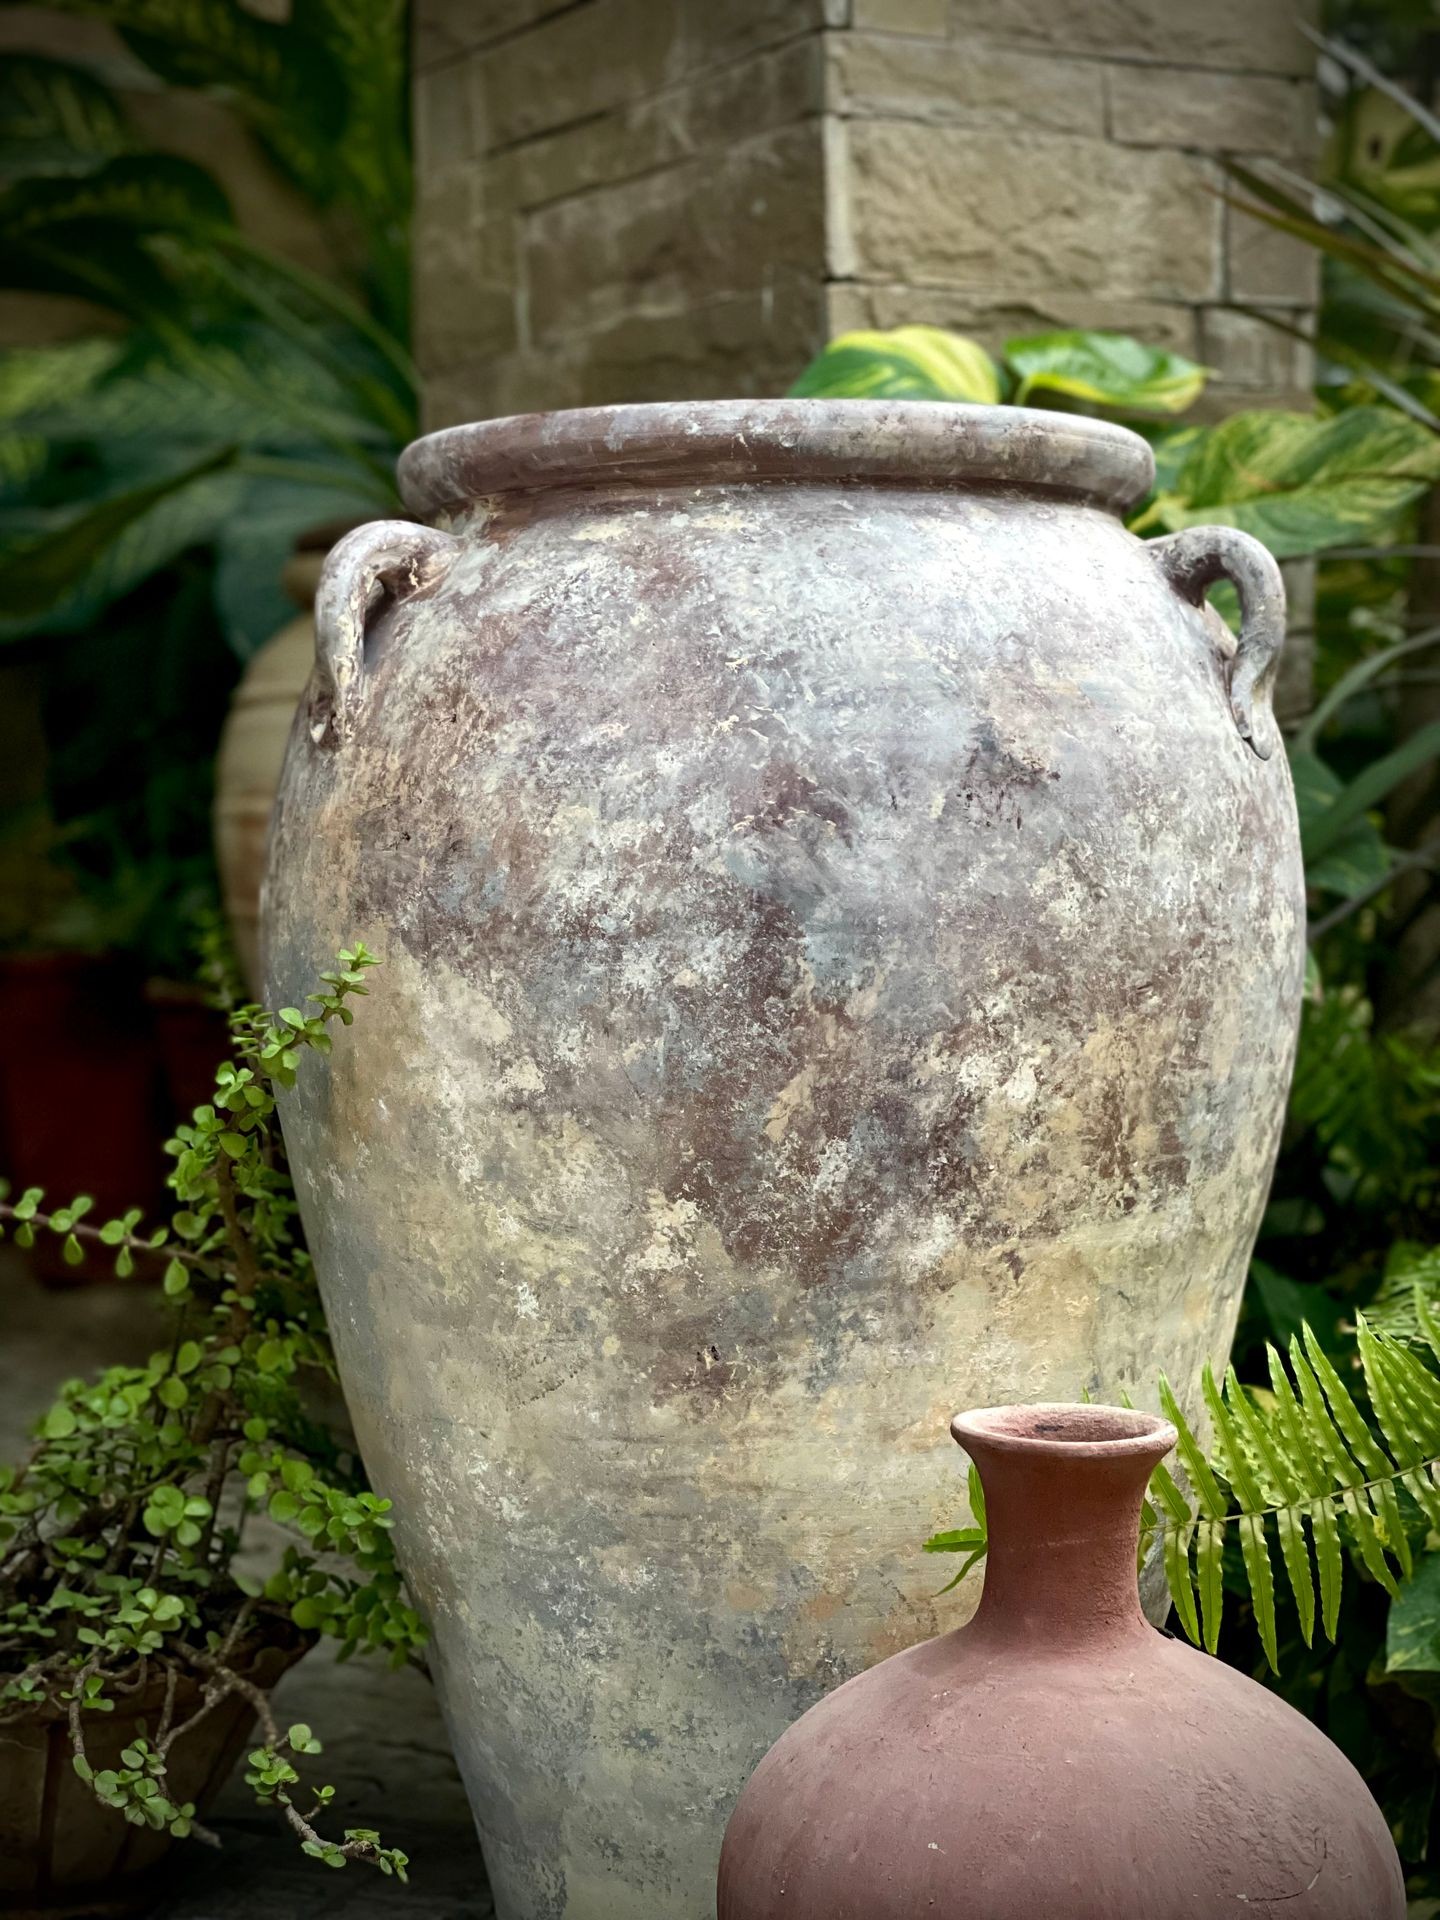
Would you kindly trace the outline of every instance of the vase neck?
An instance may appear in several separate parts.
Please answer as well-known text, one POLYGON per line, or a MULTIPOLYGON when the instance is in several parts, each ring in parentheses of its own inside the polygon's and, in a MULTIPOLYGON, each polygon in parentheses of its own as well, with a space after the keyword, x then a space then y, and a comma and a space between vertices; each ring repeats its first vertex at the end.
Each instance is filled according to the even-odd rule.
POLYGON ((1170 1423, 1148 1414, 1099 1406, 1049 1405, 986 1410, 956 1417, 951 1430, 977 1466, 984 1488, 989 1540, 982 1597, 966 1638, 1060 1651, 1150 1631, 1138 1598, 1137 1562, 1141 1502, 1152 1470, 1176 1442, 1170 1423))

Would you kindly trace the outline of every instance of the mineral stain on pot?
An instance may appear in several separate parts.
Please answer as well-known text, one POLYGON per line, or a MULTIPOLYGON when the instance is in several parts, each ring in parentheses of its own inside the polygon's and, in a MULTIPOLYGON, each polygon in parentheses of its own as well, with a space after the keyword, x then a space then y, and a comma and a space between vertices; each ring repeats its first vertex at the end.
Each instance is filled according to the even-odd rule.
POLYGON ((606 409, 458 428, 417 443, 401 465, 407 504, 444 531, 397 523, 349 536, 321 585, 317 672, 287 758, 267 884, 268 992, 288 1002, 339 944, 360 935, 383 955, 359 1044, 286 1096, 286 1137, 359 1437, 433 1633, 440 1686, 505 1920, 703 1920, 724 1818, 758 1755, 827 1686, 943 1624, 919 1542, 960 1505, 941 1420, 953 1403, 1146 1393, 1162 1366, 1183 1393, 1226 1350, 1283 1116, 1303 968, 1303 891, 1292 795, 1265 698, 1283 620, 1273 564, 1233 530, 1199 530, 1145 547, 1118 517, 1153 474, 1145 443, 1118 427, 1053 414, 898 403, 793 401, 606 409), (1245 617, 1239 648, 1198 599, 1218 568, 1238 578, 1245 617))

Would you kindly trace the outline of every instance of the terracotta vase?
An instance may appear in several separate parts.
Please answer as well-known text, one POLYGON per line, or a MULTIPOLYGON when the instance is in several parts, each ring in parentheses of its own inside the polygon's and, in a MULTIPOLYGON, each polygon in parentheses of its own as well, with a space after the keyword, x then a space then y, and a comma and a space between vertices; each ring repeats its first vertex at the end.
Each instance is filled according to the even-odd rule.
POLYGON ((979 1466, 991 1536, 979 1611, 968 1625, 896 1656, 839 1688, 795 1724, 762 1760, 730 1819, 719 1866, 718 1920, 1039 1920, 1227 1920, 1240 1913, 1284 1914, 1287 1920, 1404 1920, 1402 1868, 1383 1817, 1351 1763, 1307 1720, 1250 1678, 1150 1626, 1139 1607, 1135 1565, 1141 1500, 1150 1472, 1176 1441, 1173 1426, 1147 1414, 1097 1406, 1051 1405, 978 1411, 955 1418, 951 1431, 979 1466))
POLYGON ((331 554, 317 600, 317 670, 289 746, 273 827, 264 919, 269 1003, 298 1004, 339 947, 361 937, 384 957, 352 1033, 284 1099, 285 1137, 360 1443, 434 1634, 435 1666, 504 1920, 702 1920, 726 1811, 759 1752, 831 1685, 942 1625, 919 1540, 949 1518, 941 1393, 980 1401, 1144 1392, 1162 1366, 1183 1396, 1227 1349, 1284 1113, 1303 970, 1303 887, 1292 794, 1267 701, 1284 615, 1275 564, 1245 535, 1211 528, 1146 546, 1119 516, 1152 482, 1150 449, 1123 428, 1056 414, 918 403, 782 401, 601 409, 455 428, 417 443, 400 465, 406 506, 440 525, 361 528, 331 554), (1239 647, 1200 602, 1217 576, 1237 581, 1245 616, 1239 647))

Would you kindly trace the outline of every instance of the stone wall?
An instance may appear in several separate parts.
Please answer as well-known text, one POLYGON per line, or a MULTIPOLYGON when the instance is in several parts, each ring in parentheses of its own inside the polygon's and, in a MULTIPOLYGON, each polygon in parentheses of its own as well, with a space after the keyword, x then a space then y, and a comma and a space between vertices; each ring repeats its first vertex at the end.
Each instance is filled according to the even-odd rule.
POLYGON ((973 332, 992 345, 1017 332, 1066 325, 1106 327, 1177 348, 1217 370, 1209 404, 1308 404, 1305 350, 1240 308, 1263 306, 1300 321, 1315 298, 1315 255, 1227 208, 1222 157, 1307 167, 1315 135, 1314 53, 1293 0, 1216 0, 1195 8, 1170 0, 852 0, 849 26, 825 35, 829 228, 827 306, 830 329, 921 320, 973 332))
POLYGON ((1015 332, 1068 324, 1115 328, 1179 348, 1217 369, 1210 406, 1304 403, 1305 352, 1243 307, 1302 319, 1314 297, 1314 256, 1225 206, 1222 156, 1305 167, 1314 138, 1313 49, 1293 0, 986 0, 416 0, 417 342, 431 425, 538 406, 782 391, 828 332, 920 320, 971 330, 993 345, 1015 332))

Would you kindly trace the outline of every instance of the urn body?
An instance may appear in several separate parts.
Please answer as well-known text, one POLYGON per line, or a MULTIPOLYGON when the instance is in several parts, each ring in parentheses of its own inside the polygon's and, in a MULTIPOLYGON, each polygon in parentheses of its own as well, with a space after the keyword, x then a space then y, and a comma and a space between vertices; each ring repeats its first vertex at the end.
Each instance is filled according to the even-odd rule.
POLYGON ((285 1134, 358 1434, 434 1636, 436 1667, 505 1920, 702 1920, 719 1836, 738 1785, 773 1737, 829 1686, 940 1626, 918 1540, 953 1517, 954 1482, 933 1436, 946 1402, 1146 1390, 1161 1366, 1183 1394, 1227 1347, 1283 1117, 1303 969, 1303 892, 1292 796, 1264 698, 1281 615, 1272 565, 1238 535, 1144 545, 1118 515, 1149 484, 1149 450, 1120 428, 1026 411, 876 403, 778 402, 595 410, 450 430, 416 444, 401 466, 409 506, 436 525, 361 529, 332 554, 317 605, 319 664, 291 739, 274 822, 264 911, 270 1003, 295 1002, 339 946, 362 937, 385 962, 348 1042, 285 1099, 285 1134), (1247 615, 1239 651, 1200 599, 1217 571, 1238 579, 1247 615))

